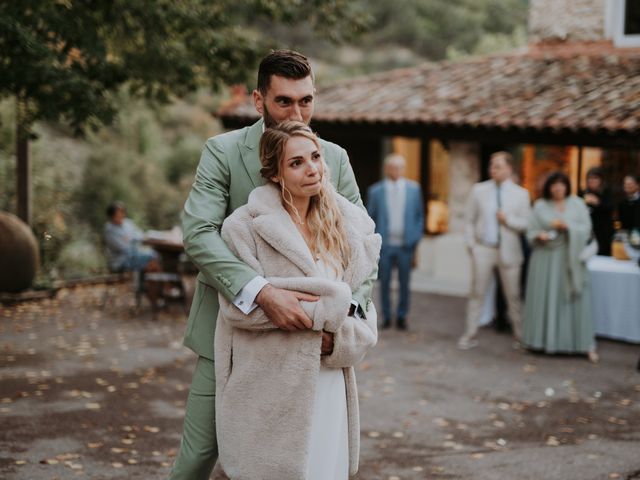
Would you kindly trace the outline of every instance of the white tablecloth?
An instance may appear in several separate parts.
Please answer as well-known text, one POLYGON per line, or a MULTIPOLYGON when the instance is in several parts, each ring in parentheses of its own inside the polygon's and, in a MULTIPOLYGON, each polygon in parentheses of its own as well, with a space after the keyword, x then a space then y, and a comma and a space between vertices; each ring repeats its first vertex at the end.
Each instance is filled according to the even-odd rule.
POLYGON ((635 262, 617 260, 611 257, 595 256, 589 260, 587 265, 590 277, 592 315, 597 335, 627 341, 640 343, 640 268, 635 262))

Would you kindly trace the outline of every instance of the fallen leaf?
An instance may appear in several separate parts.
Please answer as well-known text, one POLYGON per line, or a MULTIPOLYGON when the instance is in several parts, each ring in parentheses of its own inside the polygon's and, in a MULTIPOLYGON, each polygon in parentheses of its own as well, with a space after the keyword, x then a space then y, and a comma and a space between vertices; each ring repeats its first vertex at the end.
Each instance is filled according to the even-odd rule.
POLYGON ((559 446, 560 444, 559 440, 554 436, 550 436, 547 438, 546 445, 551 446, 559 446))

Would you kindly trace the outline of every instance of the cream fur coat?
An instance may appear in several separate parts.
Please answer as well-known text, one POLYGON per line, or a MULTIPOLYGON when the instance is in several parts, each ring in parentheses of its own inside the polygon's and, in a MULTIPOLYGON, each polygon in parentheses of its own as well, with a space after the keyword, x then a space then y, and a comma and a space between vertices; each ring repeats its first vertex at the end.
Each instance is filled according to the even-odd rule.
POLYGON ((321 363, 327 367, 342 368, 345 378, 348 414, 350 475, 357 473, 359 452, 359 413, 354 367, 377 341, 377 316, 373 304, 366 306, 366 320, 348 316, 352 292, 370 275, 378 260, 381 240, 374 232, 374 224, 365 211, 338 195, 338 205, 344 217, 352 256, 341 281, 333 281, 320 276, 306 243, 282 205, 279 190, 271 184, 254 189, 245 205, 228 217, 222 227, 222 237, 236 255, 277 287, 302 291, 321 296, 318 302, 302 302, 303 308, 313 321, 313 328, 307 331, 291 332, 277 329, 258 307, 247 316, 220 295, 220 309, 215 333, 216 421, 221 466, 232 480, 301 480, 305 478, 316 381, 321 363), (321 333, 323 329, 334 333, 334 349, 331 355, 321 356, 321 333))

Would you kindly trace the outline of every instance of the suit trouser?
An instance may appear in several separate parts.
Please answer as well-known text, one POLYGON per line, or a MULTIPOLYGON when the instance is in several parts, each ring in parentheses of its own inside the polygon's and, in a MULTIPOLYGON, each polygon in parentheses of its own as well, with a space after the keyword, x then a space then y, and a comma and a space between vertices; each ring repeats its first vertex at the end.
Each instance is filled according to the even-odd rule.
POLYGON ((398 269, 398 277, 400 290, 399 301, 397 309, 397 318, 406 318, 409 308, 409 284, 412 262, 414 251, 413 247, 395 246, 383 246, 381 251, 379 265, 379 274, 381 282, 381 292, 384 321, 391 321, 391 303, 390 296, 392 272, 395 265, 398 269))
POLYGON ((169 480, 208 480, 218 457, 218 448, 215 425, 215 371, 214 362, 204 357, 199 357, 196 366, 191 385, 187 403, 180 450, 172 469, 169 480))
POLYGON ((503 291, 507 305, 508 314, 511 321, 514 335, 517 339, 521 339, 521 328, 522 308, 520 278, 521 270, 521 265, 505 265, 500 262, 498 248, 487 247, 478 243, 473 249, 472 256, 472 284, 467 309, 465 337, 470 338, 476 335, 479 326, 479 322, 487 290, 490 285, 494 271, 498 270, 503 291))

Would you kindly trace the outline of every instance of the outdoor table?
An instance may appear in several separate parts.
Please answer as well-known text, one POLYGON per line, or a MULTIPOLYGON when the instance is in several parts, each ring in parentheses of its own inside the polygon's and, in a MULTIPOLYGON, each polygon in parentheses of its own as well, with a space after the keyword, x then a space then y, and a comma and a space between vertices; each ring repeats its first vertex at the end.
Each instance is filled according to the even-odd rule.
POLYGON ((591 296, 592 314, 596 335, 629 342, 640 343, 640 268, 636 262, 620 260, 604 256, 595 256, 589 260, 587 266, 589 273, 591 296))
POLYGON ((155 286, 149 288, 148 295, 151 302, 154 316, 158 308, 157 302, 160 297, 166 300, 173 299, 179 299, 186 303, 185 289, 183 280, 184 266, 184 245, 182 239, 182 235, 179 230, 175 229, 170 231, 150 231, 146 232, 143 243, 153 249, 161 256, 162 272, 149 272, 145 274, 145 281, 150 283, 155 286), (177 290, 177 294, 167 297, 167 291, 163 291, 163 285, 172 284, 177 290))
POLYGON ((143 242, 146 245, 152 248, 160 255, 163 268, 163 270, 168 272, 177 273, 179 269, 181 255, 184 253, 184 245, 182 241, 177 241, 174 239, 165 239, 153 237, 146 237, 143 242))

